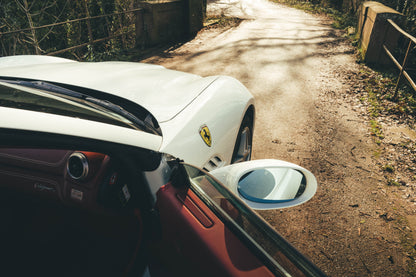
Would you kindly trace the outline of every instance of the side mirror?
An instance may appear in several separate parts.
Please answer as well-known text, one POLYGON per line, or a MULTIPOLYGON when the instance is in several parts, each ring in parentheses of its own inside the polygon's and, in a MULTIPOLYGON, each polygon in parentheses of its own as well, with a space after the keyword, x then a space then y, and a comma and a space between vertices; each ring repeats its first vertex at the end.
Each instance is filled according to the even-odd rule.
POLYGON ((236 195, 252 208, 259 210, 277 209, 295 206, 306 202, 312 198, 316 192, 317 188, 317 182, 315 176, 309 171, 297 165, 279 160, 254 160, 235 164, 213 170, 209 173, 219 180, 226 186, 236 195))

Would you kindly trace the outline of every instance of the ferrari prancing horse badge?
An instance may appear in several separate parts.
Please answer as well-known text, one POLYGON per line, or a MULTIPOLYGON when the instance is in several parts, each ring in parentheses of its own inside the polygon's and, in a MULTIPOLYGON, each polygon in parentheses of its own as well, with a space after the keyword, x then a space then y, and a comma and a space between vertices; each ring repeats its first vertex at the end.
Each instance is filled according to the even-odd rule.
POLYGON ((206 144, 210 147, 211 147, 212 143, 212 138, 209 130, 207 126, 205 125, 201 127, 199 132, 201 137, 206 144))

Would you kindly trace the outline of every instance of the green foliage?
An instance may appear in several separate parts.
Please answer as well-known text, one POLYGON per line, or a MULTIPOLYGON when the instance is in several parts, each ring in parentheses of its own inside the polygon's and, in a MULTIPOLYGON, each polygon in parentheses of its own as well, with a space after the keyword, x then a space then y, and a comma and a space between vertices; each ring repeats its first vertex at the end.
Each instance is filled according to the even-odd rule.
POLYGON ((387 184, 388 186, 392 186, 399 187, 400 185, 400 183, 395 179, 389 179, 387 180, 387 184))
POLYGON ((132 13, 123 14, 72 22, 61 25, 53 25, 56 23, 114 13, 132 9, 134 0, 0 0, 0 33, 7 33, 0 36, 0 56, 24 54, 46 54, 104 38, 111 37, 106 40, 60 54, 65 57, 74 57, 80 60, 84 59, 93 60, 102 53, 107 53, 118 51, 122 48, 132 48, 135 44, 134 35, 131 31, 128 35, 118 35, 134 29, 134 17, 132 13), (35 28, 45 25, 50 25, 44 28, 35 28), (12 31, 23 30, 18 32, 12 31))
POLYGON ((369 91, 368 100, 372 107, 370 111, 375 110, 377 112, 371 115, 376 116, 380 113, 392 115, 399 117, 416 116, 416 101, 413 89, 404 81, 402 86, 400 86, 396 94, 395 91, 397 80, 397 73, 388 71, 380 71, 366 80, 367 91, 369 91))
POLYGON ((381 140, 385 138, 384 137, 381 126, 380 125, 377 120, 372 119, 374 120, 370 120, 371 131, 371 135, 372 135, 376 138, 375 141, 377 144, 381 144, 381 140))
POLYGON ((416 36, 416 1, 412 0, 378 0, 378 2, 382 3, 387 6, 392 8, 403 14, 406 18, 406 23, 405 21, 404 26, 406 30, 407 31, 414 36, 416 36))
POLYGON ((382 169, 384 171, 389 173, 393 173, 395 170, 394 171, 394 166, 390 164, 387 164, 383 166, 382 169))
POLYGON ((309 1, 295 0, 271 0, 278 3, 286 4, 298 9, 304 10, 312 13, 325 14, 333 19, 333 27, 339 29, 344 29, 350 27, 355 27, 357 24, 357 19, 356 15, 352 12, 342 12, 342 0, 313 0, 309 1))
MULTIPOLYGON (((272 1, 289 5, 301 9, 317 13, 325 13, 334 19, 334 27, 343 29, 349 26, 356 26, 357 16, 360 6, 365 0, 272 0, 272 1)), ((404 14, 406 19, 405 26, 406 31, 415 36, 416 36, 416 1, 412 0, 376 0, 379 2, 404 14)))

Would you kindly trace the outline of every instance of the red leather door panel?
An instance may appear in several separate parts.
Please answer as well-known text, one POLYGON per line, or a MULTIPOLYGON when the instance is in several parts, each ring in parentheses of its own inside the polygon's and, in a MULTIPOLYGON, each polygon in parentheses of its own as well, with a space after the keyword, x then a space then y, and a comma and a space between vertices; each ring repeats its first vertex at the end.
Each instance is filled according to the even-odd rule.
POLYGON ((175 268, 176 274, 180 275, 195 276, 275 276, 263 264, 257 257, 252 254, 249 250, 199 198, 189 189, 186 190, 174 188, 171 184, 167 184, 160 189, 157 195, 158 199, 157 206, 159 210, 162 230, 162 241, 158 250, 158 254, 163 256, 164 263, 171 267, 175 268))

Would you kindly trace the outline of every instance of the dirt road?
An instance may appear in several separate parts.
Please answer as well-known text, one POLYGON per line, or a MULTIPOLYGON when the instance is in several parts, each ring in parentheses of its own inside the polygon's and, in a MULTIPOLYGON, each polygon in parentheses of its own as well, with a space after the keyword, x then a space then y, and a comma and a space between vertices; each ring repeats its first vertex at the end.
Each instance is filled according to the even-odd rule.
POLYGON ((309 202, 296 208, 261 213, 277 230, 330 276, 407 276, 407 266, 408 258, 403 247, 403 242, 406 225, 404 215, 399 212, 401 205, 400 196, 391 198, 391 189, 385 185, 377 157, 378 148, 370 134, 366 108, 352 92, 357 88, 351 81, 359 75, 360 67, 355 61, 354 51, 339 31, 332 29, 328 19, 262 0, 229 0, 209 1, 208 14, 222 14, 244 19, 238 27, 227 29, 212 29, 201 31, 195 39, 174 50, 168 51, 145 61, 164 65, 168 68, 204 75, 230 75, 244 83, 256 98, 256 123, 254 135, 254 159, 272 158, 285 160, 299 164, 309 169, 317 176, 320 186, 316 196, 309 202))

